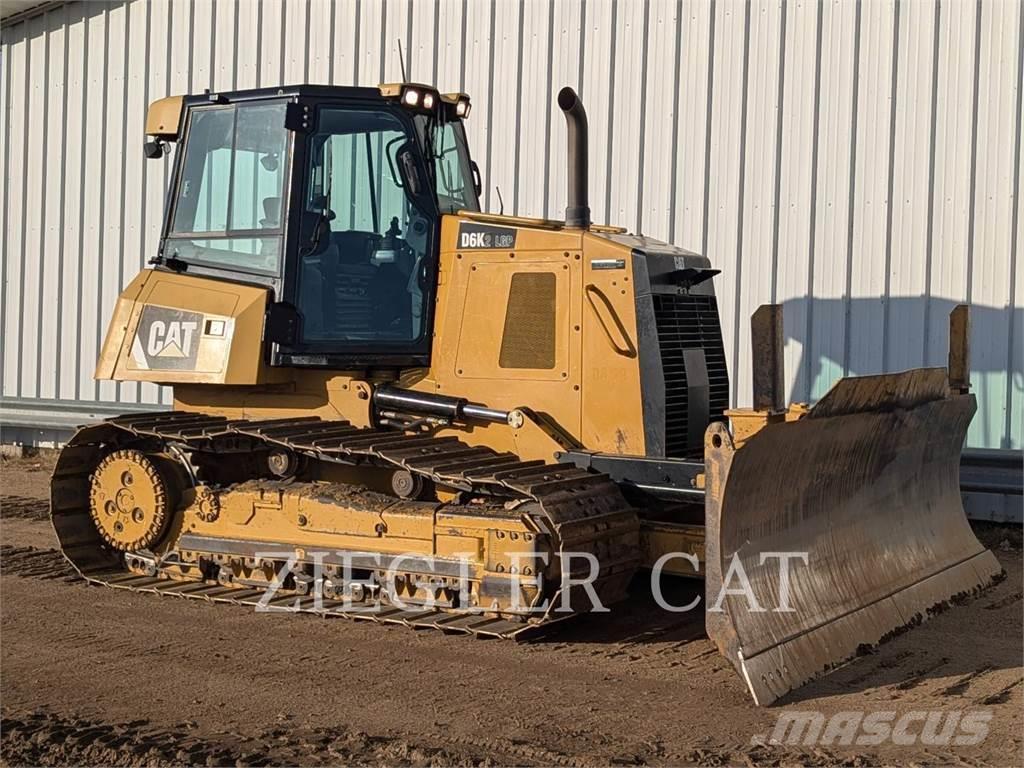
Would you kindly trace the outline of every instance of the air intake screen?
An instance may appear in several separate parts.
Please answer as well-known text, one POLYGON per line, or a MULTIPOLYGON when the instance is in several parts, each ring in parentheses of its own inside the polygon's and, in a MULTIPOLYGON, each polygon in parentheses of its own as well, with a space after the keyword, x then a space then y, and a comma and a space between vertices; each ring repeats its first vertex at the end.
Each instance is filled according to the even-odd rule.
POLYGON ((555 367, 556 357, 555 351, 556 339, 555 327, 556 309, 556 274, 549 272, 526 273, 522 272, 512 276, 499 359, 499 366, 503 368, 536 369, 551 369, 555 367))

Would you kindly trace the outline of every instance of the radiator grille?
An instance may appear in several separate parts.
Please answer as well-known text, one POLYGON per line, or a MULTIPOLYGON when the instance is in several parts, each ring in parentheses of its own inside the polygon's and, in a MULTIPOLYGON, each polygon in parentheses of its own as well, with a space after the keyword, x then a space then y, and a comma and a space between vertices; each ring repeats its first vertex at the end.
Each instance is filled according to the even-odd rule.
POLYGON ((688 417, 686 372, 683 360, 683 349, 701 348, 704 352, 709 380, 709 417, 712 421, 720 417, 728 406, 729 388, 725 356, 715 296, 702 295, 653 294, 653 300, 664 379, 666 398, 666 416, 665 433, 666 455, 670 457, 680 457, 688 454, 688 417))

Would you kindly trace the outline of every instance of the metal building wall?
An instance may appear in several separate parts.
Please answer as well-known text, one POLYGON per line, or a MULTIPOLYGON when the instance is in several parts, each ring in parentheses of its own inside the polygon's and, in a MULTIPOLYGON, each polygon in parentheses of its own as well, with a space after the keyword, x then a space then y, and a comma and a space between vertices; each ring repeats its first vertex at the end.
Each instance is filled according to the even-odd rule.
POLYGON ((1024 447, 1024 279, 1016 258, 1023 237, 1019 200, 1024 20, 1016 0, 650 0, 285 0, 133 0, 68 4, 3 28, 2 387, 5 423, 46 409, 102 412, 160 400, 156 387, 91 381, 92 365, 116 294, 155 250, 168 163, 143 163, 141 145, 145 104, 166 94, 303 82, 370 85, 399 78, 397 40, 403 41, 409 78, 469 92, 475 101, 468 132, 485 180, 487 207, 497 210, 499 186, 507 213, 557 216, 565 205, 564 130, 552 93, 566 83, 580 90, 590 116, 593 217, 706 253, 724 273, 716 280, 738 403, 749 399, 748 316, 763 301, 785 303, 788 379, 792 399, 814 399, 841 375, 945 363, 946 314, 959 301, 973 304, 973 384, 981 405, 968 440, 971 446, 1024 447))

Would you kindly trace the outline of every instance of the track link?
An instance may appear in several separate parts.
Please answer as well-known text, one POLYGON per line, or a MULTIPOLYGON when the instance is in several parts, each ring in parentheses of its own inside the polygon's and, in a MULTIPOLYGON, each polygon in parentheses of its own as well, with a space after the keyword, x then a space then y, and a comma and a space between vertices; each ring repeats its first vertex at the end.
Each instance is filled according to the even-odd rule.
MULTIPOLYGON (((93 470, 114 450, 146 444, 165 450, 219 454, 263 448, 282 448, 312 460, 399 469, 474 496, 491 497, 512 504, 539 533, 547 534, 561 552, 584 552, 596 557, 601 569, 592 585, 604 605, 620 601, 639 562, 637 516, 610 478, 568 465, 522 460, 513 454, 468 445, 453 437, 440 438, 352 426, 346 421, 326 421, 313 417, 261 420, 235 420, 191 412, 173 411, 119 416, 79 430, 59 457, 51 486, 51 518, 65 555, 81 576, 91 582, 121 589, 254 606, 259 604, 265 592, 203 581, 170 580, 160 575, 144 576, 127 570, 123 555, 102 542, 90 517, 88 488, 93 470)), ((559 590, 547 595, 548 612, 528 618, 485 615, 476 610, 441 608, 420 610, 390 606, 371 612, 348 609, 342 602, 293 593, 280 595, 269 602, 270 609, 316 613, 499 637, 514 637, 572 615, 553 611, 563 596, 559 590)))

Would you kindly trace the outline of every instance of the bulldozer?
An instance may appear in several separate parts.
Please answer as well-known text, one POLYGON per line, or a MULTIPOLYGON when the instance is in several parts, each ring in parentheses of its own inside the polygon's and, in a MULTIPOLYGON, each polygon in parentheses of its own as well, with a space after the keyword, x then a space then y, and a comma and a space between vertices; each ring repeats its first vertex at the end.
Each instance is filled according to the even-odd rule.
POLYGON ((654 576, 703 578, 707 633, 740 674, 756 704, 764 705, 997 579, 1002 569, 969 528, 958 489, 959 453, 977 403, 969 390, 966 307, 951 315, 950 366, 841 379, 813 406, 785 403, 781 307, 765 305, 752 316, 753 407, 733 408, 713 278, 719 273, 705 256, 590 220, 586 112, 571 87, 556 94, 567 125, 568 204, 562 221, 481 212, 481 178, 466 141, 470 96, 406 81, 371 88, 309 85, 167 97, 147 110, 145 155, 158 160, 174 150, 159 248, 117 299, 96 368, 96 378, 172 386, 173 409, 125 414, 79 429, 60 454, 51 483, 51 520, 65 556, 85 580, 113 588, 504 638, 528 639, 582 613, 612 609, 654 576))

